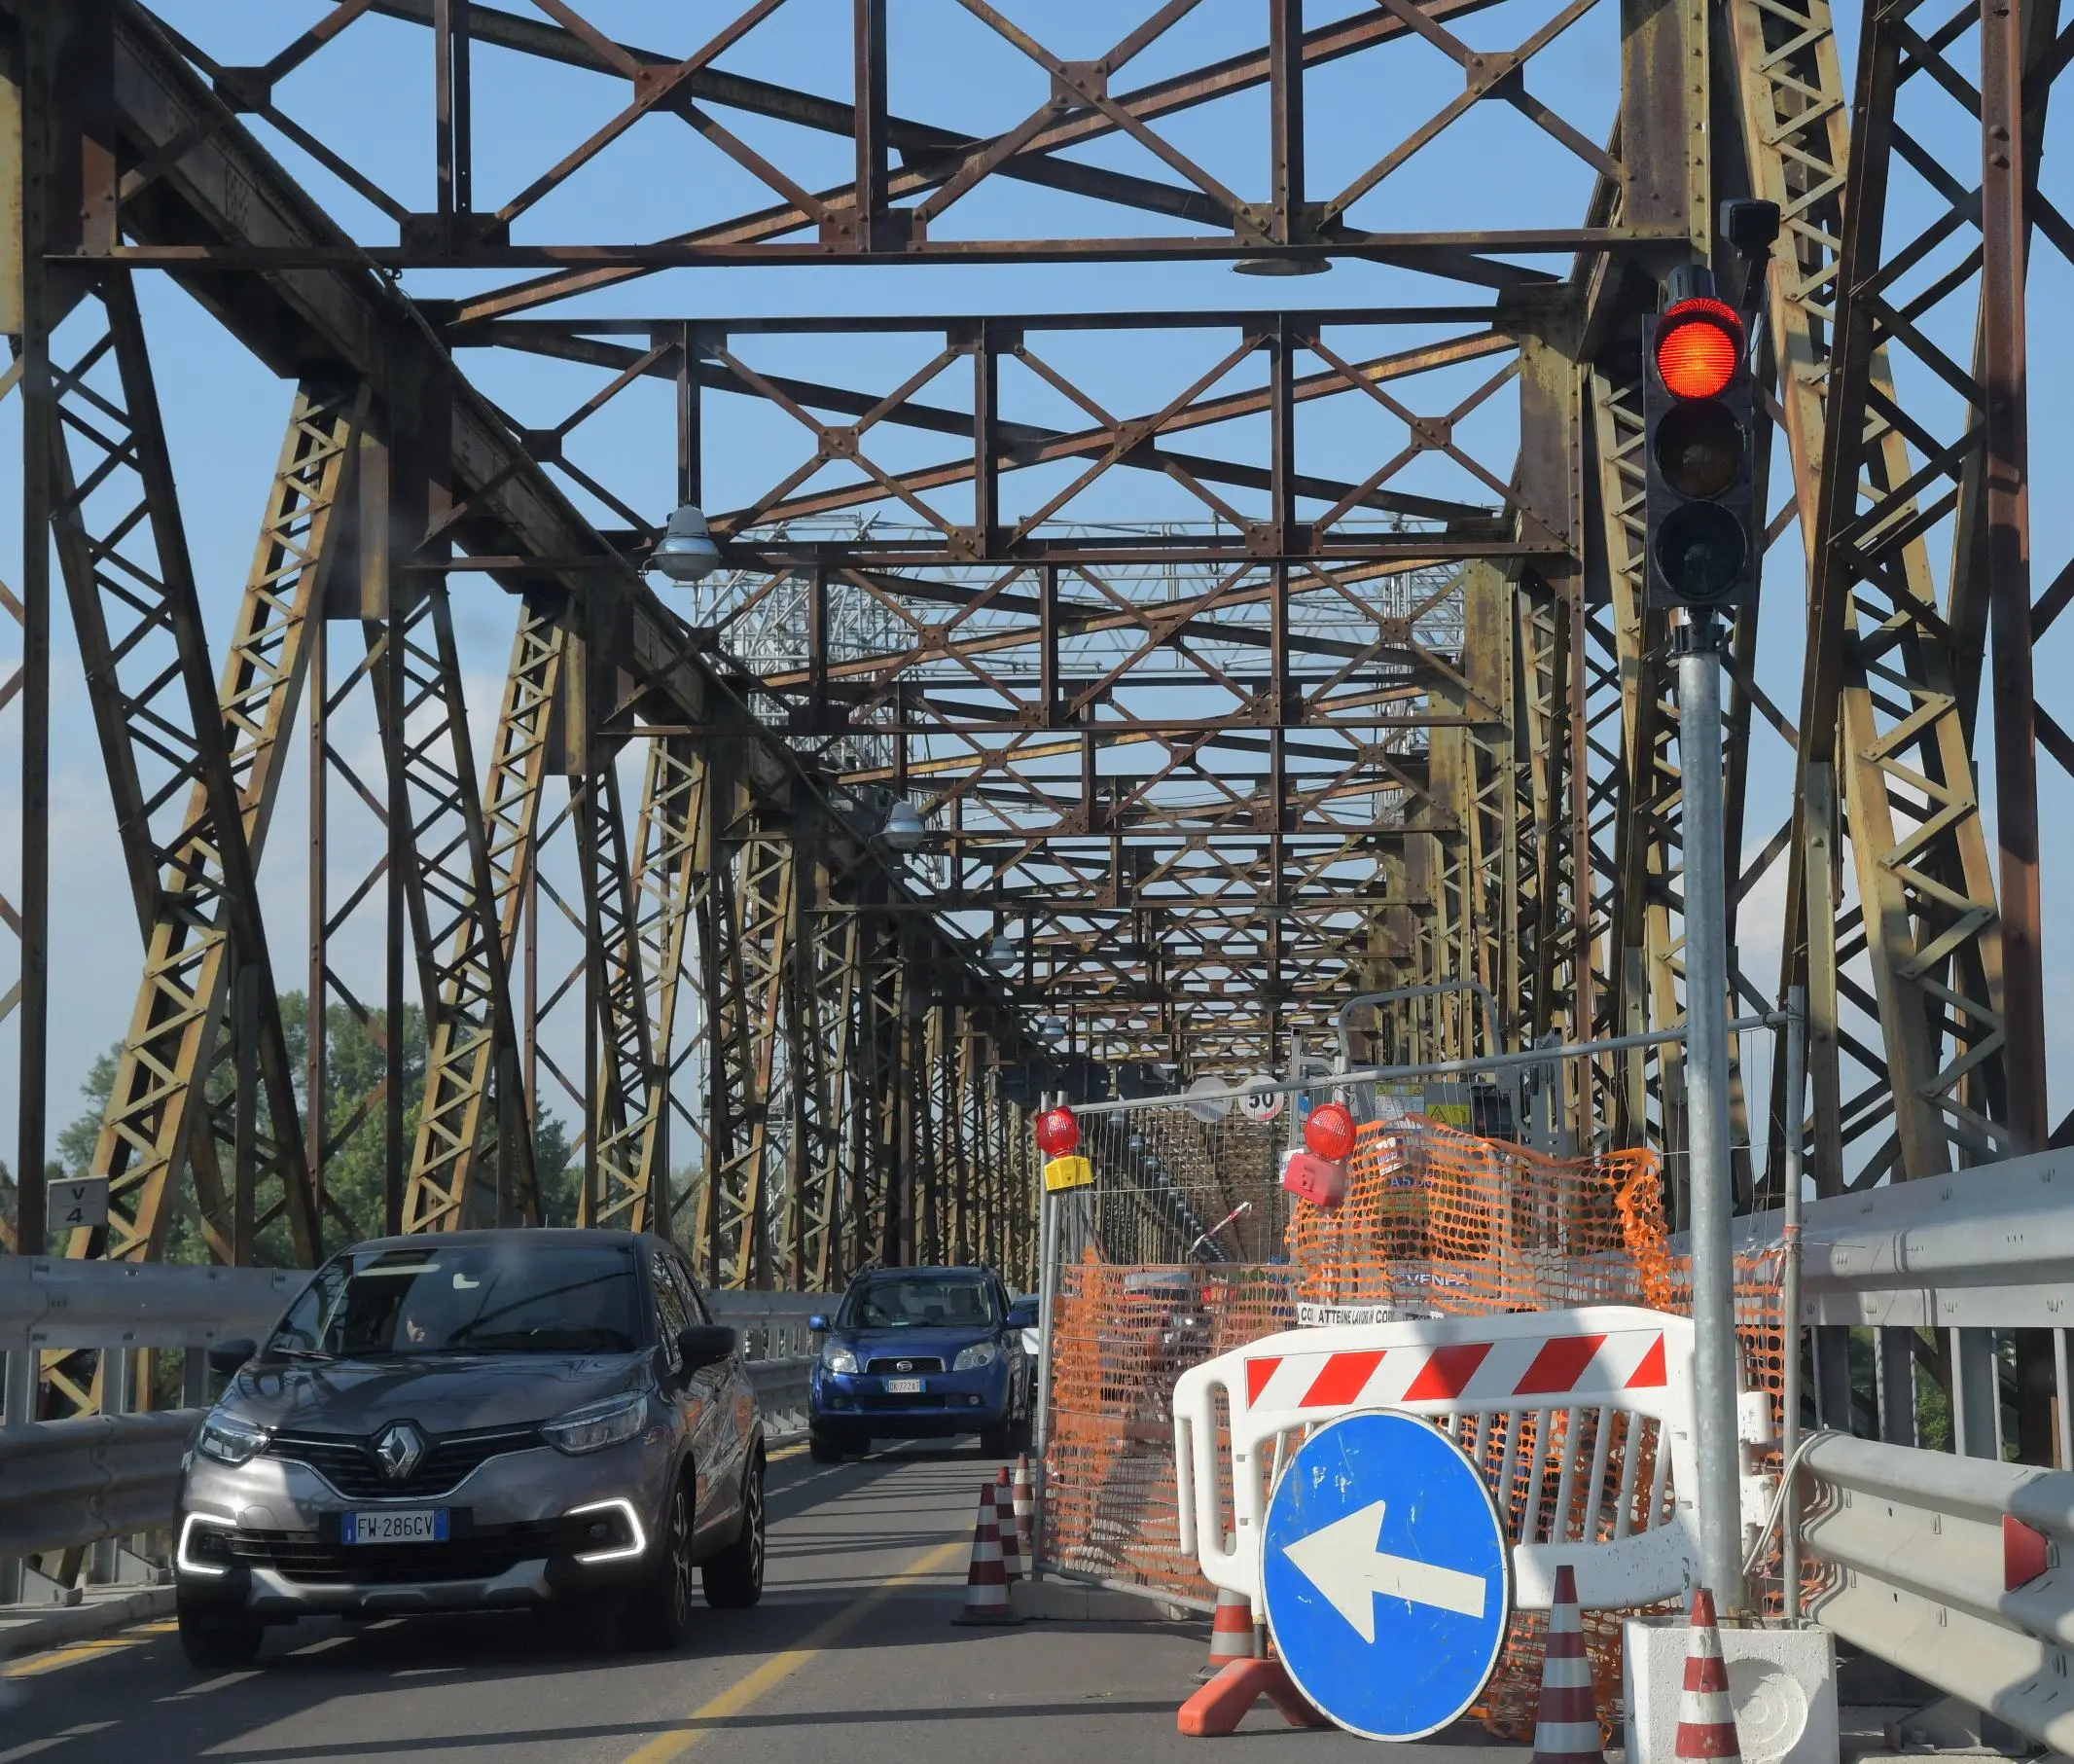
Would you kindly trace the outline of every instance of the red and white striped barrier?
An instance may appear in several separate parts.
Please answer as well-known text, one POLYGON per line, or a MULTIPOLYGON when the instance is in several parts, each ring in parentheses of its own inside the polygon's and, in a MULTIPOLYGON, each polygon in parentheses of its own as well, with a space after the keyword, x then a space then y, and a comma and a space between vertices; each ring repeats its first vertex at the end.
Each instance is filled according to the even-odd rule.
MULTIPOLYGON (((1210 1582, 1261 1602, 1259 1539, 1272 1479, 1307 1428, 1353 1410, 1390 1409, 1429 1417, 1455 1436, 1489 1474, 1513 1534, 1515 1603, 1525 1609, 1549 1608, 1558 1566, 1569 1566, 1586 1608, 1616 1608, 1689 1595, 1698 1581, 1697 1466, 1692 1416, 1693 1326, 1689 1318, 1634 1307, 1603 1306, 1563 1311, 1414 1319, 1284 1331, 1209 1360, 1182 1375, 1173 1394, 1181 1538, 1210 1582)), ((1761 1393, 1742 1399, 1744 1444, 1769 1435, 1769 1410, 1761 1393)), ((1757 1478, 1744 1478, 1745 1528, 1760 1521, 1769 1490, 1757 1478)))

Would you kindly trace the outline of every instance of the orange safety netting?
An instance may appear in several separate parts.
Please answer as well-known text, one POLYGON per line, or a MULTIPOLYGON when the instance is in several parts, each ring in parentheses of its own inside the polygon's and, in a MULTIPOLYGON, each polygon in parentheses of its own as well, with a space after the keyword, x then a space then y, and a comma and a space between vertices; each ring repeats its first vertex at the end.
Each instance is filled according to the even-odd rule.
MULTIPOLYGON (((1471 1315, 1617 1302, 1688 1312, 1690 1268, 1668 1251, 1657 1155, 1636 1150, 1563 1161, 1414 1118, 1364 1127, 1350 1163, 1348 1195, 1338 1209, 1297 1205, 1286 1237, 1287 1265, 1130 1267, 1087 1260, 1062 1275, 1055 1328, 1044 1555, 1055 1568, 1203 1602, 1211 1593, 1178 1544, 1171 1405, 1173 1383, 1187 1367, 1299 1322, 1298 1306, 1391 1305, 1412 1311, 1471 1315)), ((1633 1519, 1654 1482, 1655 1438, 1617 1418, 1598 1488, 1572 1477, 1568 1534, 1605 1534, 1624 1499, 1633 1519), (1621 1482, 1627 1454, 1637 1470, 1621 1482)), ((1555 1535, 1557 1466, 1565 1457, 1592 1461, 1594 1422, 1579 1422, 1580 1438, 1539 1441, 1529 1415, 1511 1447, 1514 1535, 1555 1535)), ((1545 1616, 1516 1614, 1504 1656, 1476 1712, 1497 1736, 1524 1740, 1534 1725, 1545 1616)), ((1778 1396, 1784 1341, 1770 1264, 1738 1265, 1738 1314, 1750 1386, 1778 1396)), ((1585 1614, 1601 1723, 1616 1726, 1621 1689, 1620 1612, 1585 1614)), ((1489 1433, 1473 1442, 1495 1480, 1501 1448, 1489 1433)))

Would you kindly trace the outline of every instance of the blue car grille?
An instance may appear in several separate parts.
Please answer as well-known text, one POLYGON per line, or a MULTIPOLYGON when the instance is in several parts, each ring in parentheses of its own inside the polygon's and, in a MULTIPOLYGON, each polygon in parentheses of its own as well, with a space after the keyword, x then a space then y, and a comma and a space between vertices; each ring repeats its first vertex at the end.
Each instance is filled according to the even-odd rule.
POLYGON ((941 1373, 946 1369, 941 1357, 876 1357, 868 1361, 866 1367, 867 1374, 879 1376, 899 1376, 911 1374, 941 1373))

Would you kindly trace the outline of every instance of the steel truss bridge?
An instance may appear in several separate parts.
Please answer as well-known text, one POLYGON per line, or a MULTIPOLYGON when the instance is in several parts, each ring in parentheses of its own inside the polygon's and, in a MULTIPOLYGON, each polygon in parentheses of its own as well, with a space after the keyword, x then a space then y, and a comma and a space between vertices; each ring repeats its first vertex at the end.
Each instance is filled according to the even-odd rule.
MULTIPOLYGON (((595 0, 350 0, 251 10, 138 0, 0 0, 10 230, 0 296, 26 542, 0 602, 18 632, 0 694, 20 856, 1 883, 18 1176, 52 1155, 50 1015, 67 953, 51 928, 53 678, 85 680, 137 922, 136 988, 91 1168, 114 1178, 109 1226, 54 1237, 35 1180, 16 1186, 14 1246, 157 1258, 185 1207, 218 1260, 313 1256, 353 1230, 326 1180, 353 1139, 379 1147, 388 1224, 414 1231, 541 1215, 537 1122, 552 1103, 579 1124, 582 1219, 676 1232, 717 1285, 825 1287, 873 1255, 1030 1259, 1033 1098, 1276 1066, 1355 990, 1477 979, 1508 1049, 1667 1027, 1683 1019, 1680 774, 1663 615, 1642 603, 1639 322, 1672 266, 1720 261, 1717 204, 1755 194, 1784 215, 1763 305, 1771 589, 1734 628, 1727 753, 1736 1010, 1807 988, 1811 1113, 1745 1072, 1740 1135, 1755 1187, 1798 1131, 1823 1194, 1983 1163, 2074 1136, 2049 1108, 2040 821, 2074 746, 2033 681, 2074 574, 2030 558, 2025 288, 2062 289, 2074 233, 2040 178, 2049 95, 2074 46, 2055 0, 1881 0, 1855 19, 1851 75, 1826 0, 1169 0, 1122 8, 754 4, 656 13, 664 42, 620 41, 595 0), (191 559, 153 305, 169 281, 283 383, 287 424, 235 613, 191 559), (298 1064, 280 1004, 292 990, 376 1028, 388 1076, 352 1120, 331 1118, 323 1033, 298 1064), (678 499, 705 508, 726 567, 692 592, 651 586, 643 561, 678 499), (640 486, 598 464, 605 433, 658 462, 640 486), (267 848, 277 811, 300 797, 308 849, 267 848), (901 797, 925 824, 912 855, 879 832, 901 797), (508 665, 469 650, 490 611, 513 627, 508 665), (931 288, 1003 288, 1019 298, 939 311, 931 288), (269 905, 306 898, 307 938, 269 935, 269 905), (867 292, 812 316, 820 266, 867 292), (409 1003, 428 1022, 423 1070, 406 1069, 409 1003)), ((1683 1144, 1676 1048, 1577 1065, 1560 1106, 1579 1142, 1683 1144)), ((1442 997, 1361 1025, 1357 1053, 1458 1060, 1492 1051, 1478 1017, 1442 997)))

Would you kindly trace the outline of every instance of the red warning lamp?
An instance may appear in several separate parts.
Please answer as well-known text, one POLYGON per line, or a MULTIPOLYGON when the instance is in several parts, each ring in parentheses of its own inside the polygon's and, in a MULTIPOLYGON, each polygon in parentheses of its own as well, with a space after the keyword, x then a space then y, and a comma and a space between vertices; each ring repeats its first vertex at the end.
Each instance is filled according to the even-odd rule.
POLYGON ((1049 1158, 1060 1158, 1070 1155, 1079 1144, 1080 1134, 1077 1120, 1069 1108, 1057 1107, 1040 1114, 1035 1124, 1035 1137, 1040 1148, 1049 1158))
POLYGON ((1341 1102, 1328 1102, 1313 1109, 1305 1124, 1305 1134, 1307 1148, 1318 1157, 1336 1163, 1347 1158, 1355 1145, 1356 1130, 1350 1111, 1341 1102))
POLYGON ((1671 306, 1659 320, 1655 344, 1658 371, 1666 389, 1679 400, 1712 399, 1721 395, 1734 380, 1744 346, 1742 324, 1734 308, 1712 297, 1693 297, 1671 306))

